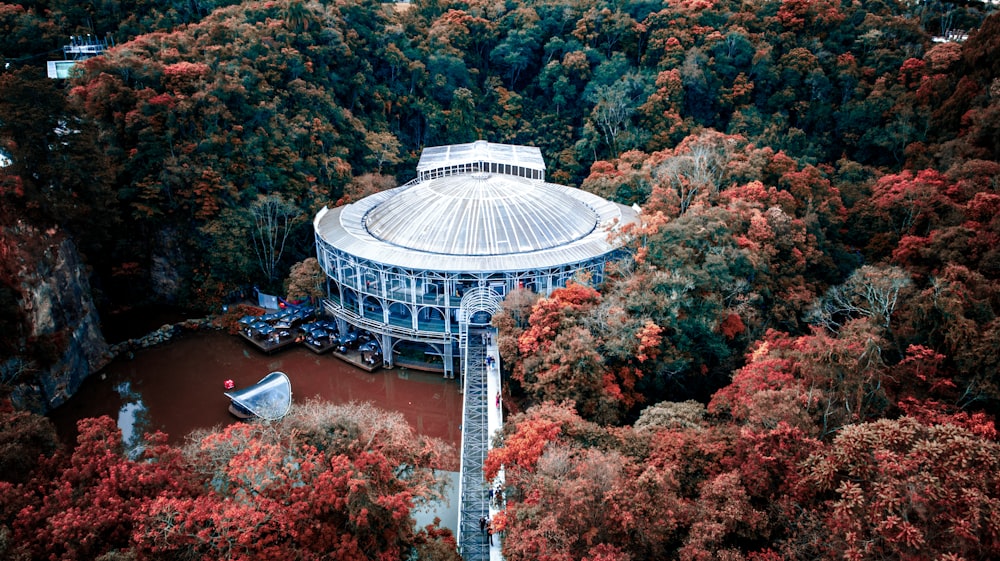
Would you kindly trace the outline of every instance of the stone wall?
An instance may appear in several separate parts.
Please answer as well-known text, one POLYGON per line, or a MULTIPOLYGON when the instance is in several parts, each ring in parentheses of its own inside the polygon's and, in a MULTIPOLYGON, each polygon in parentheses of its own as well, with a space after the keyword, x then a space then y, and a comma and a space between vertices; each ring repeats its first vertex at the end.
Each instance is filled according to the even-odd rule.
POLYGON ((151 347, 168 342, 174 337, 185 331, 196 331, 210 329, 221 329, 216 324, 213 317, 204 317, 206 318, 190 319, 174 324, 166 324, 156 330, 141 337, 128 340, 109 346, 109 355, 113 358, 142 349, 151 347))

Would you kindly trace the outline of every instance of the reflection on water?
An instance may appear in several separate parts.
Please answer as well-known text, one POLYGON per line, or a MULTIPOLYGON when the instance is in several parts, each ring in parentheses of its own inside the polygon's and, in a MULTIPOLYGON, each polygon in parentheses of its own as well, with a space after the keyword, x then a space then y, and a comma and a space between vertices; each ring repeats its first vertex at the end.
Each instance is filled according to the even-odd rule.
MULTIPOLYGON (((65 443, 75 441, 77 420, 104 415, 117 419, 126 445, 134 454, 145 432, 156 431, 167 432, 169 443, 180 444, 191 430, 240 422, 227 412, 230 401, 225 395, 224 381, 231 378, 237 387, 251 386, 267 373, 278 370, 285 372, 291 381, 293 402, 300 402, 315 397, 335 403, 371 401, 380 408, 401 413, 417 433, 441 439, 455 448, 453 471, 458 469, 462 399, 457 380, 445 380, 438 374, 400 369, 370 373, 354 367, 330 355, 318 355, 302 347, 294 347, 272 355, 264 355, 235 336, 212 331, 183 335, 162 346, 136 352, 132 361, 124 357, 111 363, 100 373, 88 378, 73 397, 49 415, 65 443)), ((451 480, 446 501, 433 504, 416 513, 419 528, 430 524, 435 516, 441 517, 443 527, 457 529, 458 491, 458 471, 438 472, 451 480)))
POLYGON ((136 352, 133 360, 123 357, 112 362, 103 371, 88 378, 73 397, 50 414, 63 440, 70 443, 75 441, 77 419, 105 415, 120 419, 119 426, 133 436, 150 431, 165 431, 171 443, 180 444, 191 430, 239 422, 228 412, 229 400, 225 395, 224 381, 231 378, 237 387, 251 386, 267 373, 277 370, 285 372, 291 381, 294 403, 315 397, 335 403, 370 402, 383 409, 401 412, 417 433, 442 439, 457 451, 460 443, 462 397, 457 380, 445 380, 438 374, 400 369, 370 373, 354 367, 331 355, 318 355, 302 347, 294 347, 272 355, 265 355, 250 347, 240 338, 220 332, 208 331, 183 335, 164 345, 136 352))
POLYGON ((458 518, 460 473, 456 471, 438 471, 434 471, 439 480, 444 479, 446 487, 443 492, 443 500, 433 502, 418 510, 412 512, 415 522, 415 528, 421 529, 428 525, 433 523, 435 517, 440 518, 440 526, 451 530, 457 534, 458 518))
POLYGON ((123 403, 118 411, 117 420, 117 426, 121 430, 123 443, 130 454, 134 456, 142 449, 142 437, 148 424, 147 409, 142 400, 141 395, 131 389, 131 382, 126 380, 114 386, 123 403))

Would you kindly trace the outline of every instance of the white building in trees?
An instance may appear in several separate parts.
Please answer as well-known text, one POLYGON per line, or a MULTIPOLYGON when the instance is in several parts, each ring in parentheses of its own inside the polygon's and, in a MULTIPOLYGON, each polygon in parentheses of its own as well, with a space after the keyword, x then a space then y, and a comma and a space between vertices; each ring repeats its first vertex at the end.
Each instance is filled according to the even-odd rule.
POLYGON ((538 148, 480 142, 427 148, 422 152, 414 181, 337 208, 322 208, 313 219, 318 260, 327 277, 328 296, 323 307, 346 329, 367 330, 379 341, 387 367, 400 357, 420 355, 420 360, 433 363, 448 377, 453 377, 468 340, 470 326, 487 326, 506 293, 521 287, 546 295, 576 276, 597 284, 603 280, 607 263, 623 255, 615 233, 624 224, 639 222, 636 210, 572 187, 545 182, 545 163, 538 148))

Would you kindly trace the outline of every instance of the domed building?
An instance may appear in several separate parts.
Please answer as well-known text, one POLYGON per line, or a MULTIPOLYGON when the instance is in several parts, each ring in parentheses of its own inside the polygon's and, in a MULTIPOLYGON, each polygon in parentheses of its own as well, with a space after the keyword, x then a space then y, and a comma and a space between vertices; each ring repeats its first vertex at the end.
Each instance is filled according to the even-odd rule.
POLYGON ((368 331, 379 343, 386 367, 410 357, 439 369, 452 378, 467 346, 470 328, 486 327, 507 293, 521 287, 546 295, 577 275, 594 284, 603 281, 606 264, 622 255, 611 234, 623 225, 639 221, 635 210, 578 189, 545 182, 545 163, 538 148, 480 142, 427 148, 422 152, 414 181, 334 209, 324 208, 315 215, 314 226, 318 260, 327 277, 326 311, 338 320, 342 330, 368 331))

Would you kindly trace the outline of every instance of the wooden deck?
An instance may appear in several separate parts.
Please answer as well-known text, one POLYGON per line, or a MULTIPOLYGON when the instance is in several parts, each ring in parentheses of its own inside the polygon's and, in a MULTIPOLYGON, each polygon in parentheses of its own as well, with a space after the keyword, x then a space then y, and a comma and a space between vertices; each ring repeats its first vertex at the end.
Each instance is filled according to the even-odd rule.
POLYGON ((336 339, 332 342, 327 340, 315 341, 306 338, 302 343, 302 345, 317 354, 324 354, 334 349, 337 345, 336 339), (315 344, 319 341, 319 345, 315 344))
POLYGON ((337 338, 322 337, 315 339, 308 335, 307 330, 296 327, 284 326, 274 332, 282 334, 276 340, 273 336, 263 337, 255 333, 252 327, 240 328, 239 335, 245 340, 262 352, 269 354, 293 345, 302 345, 317 354, 324 354, 332 351, 332 354, 340 359, 366 371, 371 372, 382 368, 382 356, 377 356, 374 364, 370 364, 363 359, 370 352, 348 348, 345 352, 340 352, 336 349, 342 342, 337 338))
POLYGON ((244 329, 239 332, 241 337, 250 343, 263 353, 269 354, 297 343, 296 338, 297 333, 293 332, 285 337, 279 337, 277 341, 270 339, 260 339, 247 335, 244 329))
POLYGON ((378 361, 375 365, 371 365, 364 362, 360 351, 353 350, 349 350, 345 353, 334 350, 333 355, 357 367, 370 372, 374 372, 382 367, 381 360, 378 361))
POLYGON ((422 371, 440 373, 444 372, 443 364, 437 363, 433 363, 400 357, 396 356, 393 361, 395 365, 413 370, 418 370, 422 371))

